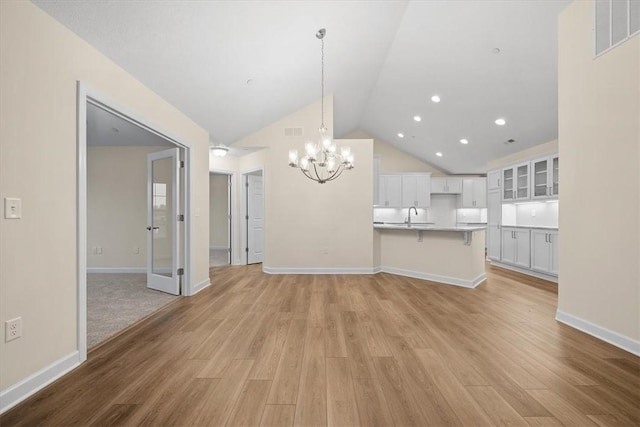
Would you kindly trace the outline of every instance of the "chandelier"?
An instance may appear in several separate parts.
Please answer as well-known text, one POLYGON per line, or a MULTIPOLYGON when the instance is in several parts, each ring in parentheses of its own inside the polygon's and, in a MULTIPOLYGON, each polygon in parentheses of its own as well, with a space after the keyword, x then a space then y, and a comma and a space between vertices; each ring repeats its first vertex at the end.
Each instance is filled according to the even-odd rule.
POLYGON ((316 33, 316 37, 321 41, 321 124, 319 130, 320 136, 318 142, 308 141, 305 144, 305 155, 299 158, 297 150, 289 150, 289 166, 300 169, 306 177, 321 184, 337 179, 345 169, 349 170, 354 168, 354 157, 349 147, 345 146, 340 148, 340 154, 338 154, 336 145, 327 134, 327 129, 324 123, 324 38, 327 31, 323 28, 316 33))

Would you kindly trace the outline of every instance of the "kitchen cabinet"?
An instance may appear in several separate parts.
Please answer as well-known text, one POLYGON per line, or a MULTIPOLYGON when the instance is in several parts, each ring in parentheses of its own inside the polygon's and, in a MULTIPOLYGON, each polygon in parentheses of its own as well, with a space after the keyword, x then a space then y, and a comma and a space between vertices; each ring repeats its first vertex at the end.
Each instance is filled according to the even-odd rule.
POLYGON ((530 163, 528 162, 502 169, 502 201, 511 201, 526 200, 530 198, 529 189, 529 175, 530 163))
POLYGON ((425 208, 430 206, 430 199, 431 179, 430 174, 426 173, 425 174, 418 173, 414 174, 401 174, 402 192, 402 207, 410 207, 414 206, 418 208, 425 208))
POLYGON ((379 174, 378 191, 378 207, 387 207, 402 208, 402 175, 398 174, 379 174))
POLYGON ((500 228, 502 211, 501 206, 501 194, 499 189, 490 191, 487 193, 487 204, 488 208, 487 215, 487 257, 492 260, 499 261, 501 260, 501 232, 500 228))
POLYGON ((530 268, 530 229, 503 227, 502 230, 502 240, 501 238, 502 248, 501 261, 513 265, 524 268, 530 268))
POLYGON ((558 274, 558 232, 554 230, 543 230, 533 229, 531 232, 531 269, 537 271, 549 274, 556 275, 558 274))
POLYGON ((488 191, 495 190, 500 190, 501 171, 498 168, 497 170, 493 170, 488 172, 487 175, 487 189, 488 191))
POLYGON ((462 178, 432 177, 431 180, 431 194, 462 194, 462 178))
POLYGON ((486 208, 486 178, 464 178, 462 181, 462 193, 460 208, 486 208))
POLYGON ((558 197, 559 192, 559 182, 558 178, 559 172, 559 156, 556 155, 551 156, 535 160, 531 162, 531 199, 545 199, 558 197))

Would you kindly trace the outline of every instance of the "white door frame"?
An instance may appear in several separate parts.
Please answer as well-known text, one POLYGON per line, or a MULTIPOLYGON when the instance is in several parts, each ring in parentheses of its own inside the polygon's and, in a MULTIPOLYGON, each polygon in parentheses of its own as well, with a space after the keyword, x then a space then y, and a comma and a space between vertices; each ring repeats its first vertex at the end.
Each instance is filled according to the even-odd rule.
MULTIPOLYGON (((241 189, 242 187, 241 205, 240 232, 241 242, 240 248, 239 248, 241 256, 241 265, 248 265, 248 258, 246 250, 248 232, 247 227, 246 215, 248 214, 247 199, 247 188, 246 184, 248 175, 255 175, 256 172, 260 172, 263 180, 263 201, 266 202, 266 179, 264 169, 262 166, 259 168, 247 170, 242 172, 241 189)), ((266 247, 263 240, 263 253, 266 253, 266 247)), ((263 209, 266 209, 266 203, 263 203, 263 209)), ((263 258, 263 267, 265 264, 264 255, 263 258)), ((266 229, 263 238, 264 240, 266 236, 266 229)))
POLYGON ((186 230, 184 238, 184 270, 182 295, 189 296, 193 294, 191 279, 194 261, 191 255, 191 244, 194 233, 193 225, 191 219, 191 197, 190 190, 193 186, 194 176, 190 173, 193 153, 191 143, 173 135, 151 121, 120 104, 81 81, 77 81, 77 220, 77 280, 78 284, 77 297, 77 344, 80 363, 86 361, 87 357, 87 285, 86 281, 87 269, 87 128, 86 124, 87 116, 87 103, 92 103, 142 128, 163 138, 184 150, 184 169, 186 178, 184 183, 185 221, 184 226, 186 230))
POLYGON ((229 222, 229 241, 231 252, 229 256, 230 265, 238 265, 237 257, 240 252, 236 247, 238 243, 233 241, 236 234, 234 231, 236 228, 237 221, 239 217, 237 214, 237 206, 236 199, 237 201, 236 188, 237 172, 222 169, 210 168, 209 173, 222 174, 229 176, 231 186, 229 190, 229 214, 231 215, 231 219, 229 222), (233 259, 235 255, 236 259, 233 259))

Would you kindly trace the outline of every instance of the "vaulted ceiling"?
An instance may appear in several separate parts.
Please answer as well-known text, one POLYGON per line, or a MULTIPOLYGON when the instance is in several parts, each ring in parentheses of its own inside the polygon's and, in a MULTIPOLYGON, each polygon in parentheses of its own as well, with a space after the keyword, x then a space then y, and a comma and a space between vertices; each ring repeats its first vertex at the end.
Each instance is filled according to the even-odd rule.
POLYGON ((320 98, 320 43, 314 35, 319 28, 326 28, 325 51, 325 92, 334 94, 335 138, 360 129, 450 173, 483 173, 487 161, 557 138, 557 16, 570 0, 346 1, 58 1, 35 0, 36 4, 209 131, 214 141, 228 145, 320 98), (503 117, 507 124, 498 127, 493 121, 503 117), (440 95, 440 103, 430 101, 434 94, 440 95))

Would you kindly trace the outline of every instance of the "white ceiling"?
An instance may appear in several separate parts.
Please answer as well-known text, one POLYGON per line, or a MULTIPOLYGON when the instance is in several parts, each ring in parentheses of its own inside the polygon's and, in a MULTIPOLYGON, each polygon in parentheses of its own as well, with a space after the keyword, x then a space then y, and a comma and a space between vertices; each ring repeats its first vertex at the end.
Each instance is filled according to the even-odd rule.
POLYGON ((92 104, 87 104, 87 145, 92 146, 145 146, 168 147, 175 147, 172 143, 161 137, 92 104))
POLYGON ((40 1, 34 2, 209 131, 216 142, 228 145, 320 98, 320 43, 314 35, 319 28, 327 28, 325 48, 326 93, 334 93, 335 137, 341 137, 358 128, 451 173, 484 172, 487 161, 557 138, 557 15, 571 0, 368 1, 40 1), (504 116, 508 125, 498 128, 493 120, 504 116), (434 105, 429 99, 436 92, 443 101, 434 105), (418 113, 424 119, 418 124, 411 118, 418 113), (457 141, 466 137, 470 142, 465 147, 457 141), (517 141, 509 146, 502 143, 511 137, 517 141), (399 131, 406 135, 402 140, 396 136, 399 131), (491 53, 496 46, 502 53, 491 53), (436 158, 437 150, 445 155, 436 158))

